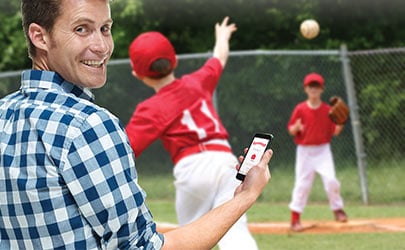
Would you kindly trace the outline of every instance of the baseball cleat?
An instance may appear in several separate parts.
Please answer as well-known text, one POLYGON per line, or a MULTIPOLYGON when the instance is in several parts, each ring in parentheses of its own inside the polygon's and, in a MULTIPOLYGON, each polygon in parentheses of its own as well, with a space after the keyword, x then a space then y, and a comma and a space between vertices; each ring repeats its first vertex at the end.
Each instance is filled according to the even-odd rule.
POLYGON ((343 210, 339 209, 340 210, 336 210, 334 211, 335 219, 336 221, 341 222, 347 222, 348 219, 346 214, 343 210))

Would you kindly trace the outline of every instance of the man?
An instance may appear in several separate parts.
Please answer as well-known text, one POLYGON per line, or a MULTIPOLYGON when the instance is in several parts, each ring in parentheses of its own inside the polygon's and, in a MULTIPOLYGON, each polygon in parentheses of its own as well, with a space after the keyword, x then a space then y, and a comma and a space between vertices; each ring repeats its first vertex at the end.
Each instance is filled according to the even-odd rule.
POLYGON ((138 184, 133 154, 126 135, 117 118, 104 109, 94 104, 89 89, 102 87, 106 80, 106 66, 114 48, 111 33, 112 22, 108 0, 22 0, 23 26, 33 64, 33 70, 22 72, 21 89, 0 100, 0 249, 53 249, 57 248, 80 249, 211 249, 231 226, 255 201, 271 178, 267 166, 273 151, 268 151, 257 166, 250 171, 245 182, 236 189, 234 198, 196 222, 164 234, 159 234, 145 201, 144 192, 138 184))
MULTIPOLYGON (((153 31, 145 32, 136 37, 130 45, 129 50, 133 75, 142 81, 147 86, 153 88, 156 94, 138 104, 129 122, 125 128, 135 155, 139 156, 145 149, 159 138, 173 161, 176 192, 176 212, 179 225, 185 225, 199 218, 212 209, 232 198, 235 188, 241 183, 235 178, 236 172, 234 167, 237 163, 237 159, 232 152, 228 139, 228 133, 215 109, 213 101, 213 94, 218 84, 228 58, 229 50, 229 41, 233 32, 237 30, 236 24, 229 22, 229 18, 225 17, 222 22, 215 25, 215 42, 212 56, 200 68, 195 71, 176 78, 174 72, 177 65, 176 52, 169 39, 159 32, 153 31)), ((248 228, 247 219, 245 214, 221 240, 218 245, 221 250, 257 250, 257 245, 248 228)))

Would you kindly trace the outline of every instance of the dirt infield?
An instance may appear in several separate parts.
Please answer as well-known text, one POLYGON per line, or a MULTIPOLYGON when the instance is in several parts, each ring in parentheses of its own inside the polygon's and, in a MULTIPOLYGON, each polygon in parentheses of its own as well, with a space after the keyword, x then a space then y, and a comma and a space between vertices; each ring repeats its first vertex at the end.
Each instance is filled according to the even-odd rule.
MULTIPOLYGON (((341 223, 333 221, 303 221, 302 224, 305 229, 301 233, 309 233, 316 234, 327 233, 331 234, 342 233, 359 233, 382 232, 405 232, 405 218, 386 218, 382 219, 352 219, 345 223, 341 223)), ((254 234, 291 234, 288 222, 269 222, 265 223, 249 223, 249 229, 254 234)), ((178 226, 174 224, 162 223, 158 223, 157 228, 159 232, 165 232, 173 229, 178 226)))

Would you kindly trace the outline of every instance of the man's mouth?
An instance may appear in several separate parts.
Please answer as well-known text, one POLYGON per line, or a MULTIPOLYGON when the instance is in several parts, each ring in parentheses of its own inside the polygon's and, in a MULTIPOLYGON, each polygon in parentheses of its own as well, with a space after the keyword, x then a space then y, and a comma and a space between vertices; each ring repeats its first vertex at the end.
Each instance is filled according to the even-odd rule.
POLYGON ((102 67, 104 64, 104 60, 100 61, 92 60, 83 60, 82 63, 86 65, 91 67, 98 68, 102 67))

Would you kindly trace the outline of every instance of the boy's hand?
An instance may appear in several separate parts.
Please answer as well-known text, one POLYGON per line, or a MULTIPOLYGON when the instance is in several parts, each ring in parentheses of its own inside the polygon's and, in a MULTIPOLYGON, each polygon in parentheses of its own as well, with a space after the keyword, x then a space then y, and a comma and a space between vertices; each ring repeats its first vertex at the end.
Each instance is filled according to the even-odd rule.
POLYGON ((295 136, 298 133, 303 131, 304 130, 304 126, 301 121, 301 118, 298 118, 295 122, 295 123, 288 127, 288 131, 291 135, 295 136))
POLYGON ((304 128, 304 127, 301 121, 301 118, 297 119, 297 120, 294 125, 296 127, 296 131, 298 132, 302 132, 304 128))
POLYGON ((229 20, 229 17, 225 17, 220 25, 218 22, 215 26, 215 30, 216 38, 217 41, 223 41, 221 40, 228 41, 229 41, 233 32, 237 30, 237 28, 235 24, 234 23, 230 24, 228 24, 229 20))
POLYGON ((229 17, 225 17, 220 25, 218 22, 215 26, 215 37, 216 39, 213 51, 213 57, 218 58, 223 68, 225 67, 228 58, 229 50, 229 41, 233 32, 237 30, 237 26, 233 23, 228 25, 229 17))

